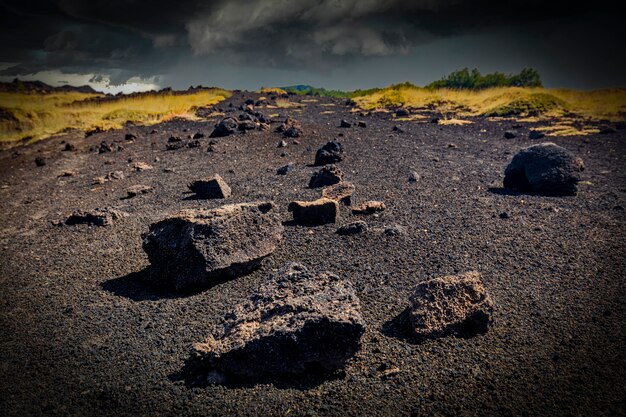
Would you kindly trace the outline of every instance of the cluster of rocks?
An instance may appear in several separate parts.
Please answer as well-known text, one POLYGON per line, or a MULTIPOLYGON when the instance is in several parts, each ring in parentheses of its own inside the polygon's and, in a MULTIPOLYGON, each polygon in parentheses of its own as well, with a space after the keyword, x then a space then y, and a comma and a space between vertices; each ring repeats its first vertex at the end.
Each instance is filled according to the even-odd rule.
POLYGON ((104 208, 102 209, 97 209, 89 211, 78 210, 73 212, 64 222, 65 225, 69 225, 86 224, 96 226, 108 226, 112 225, 114 221, 128 216, 128 214, 116 209, 108 208, 104 208))
POLYGON ((297 120, 287 117, 287 119, 277 127, 275 131, 278 133, 282 133, 284 137, 292 138, 296 138, 301 136, 303 132, 300 124, 297 120))
POLYGON ((255 112, 252 105, 246 105, 244 112, 236 118, 232 117, 226 117, 216 124, 213 131, 209 136, 212 138, 228 136, 237 132, 244 132, 254 130, 256 129, 265 130, 269 129, 269 124, 271 121, 259 112, 255 112))

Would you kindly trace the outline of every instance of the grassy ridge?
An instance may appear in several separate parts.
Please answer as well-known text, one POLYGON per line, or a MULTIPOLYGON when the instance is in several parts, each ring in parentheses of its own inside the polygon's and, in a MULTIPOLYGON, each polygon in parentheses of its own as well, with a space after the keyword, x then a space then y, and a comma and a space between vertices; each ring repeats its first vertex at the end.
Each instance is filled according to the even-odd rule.
POLYGON ((218 103, 231 95, 229 91, 218 89, 208 89, 187 93, 166 92, 106 98, 102 95, 73 92, 44 94, 0 93, 0 142, 13 142, 25 139, 35 141, 58 133, 68 129, 80 129, 86 131, 118 129, 128 122, 140 124, 154 124, 177 117, 194 119, 197 108, 218 103))
POLYGON ((453 113, 463 116, 540 116, 556 117, 571 114, 590 119, 624 120, 626 116, 626 89, 608 89, 587 92, 561 89, 527 88, 511 87, 485 89, 476 91, 464 90, 420 88, 409 84, 403 84, 377 90, 353 97, 359 106, 365 109, 381 109, 399 107, 407 107, 428 109, 445 113, 453 113))

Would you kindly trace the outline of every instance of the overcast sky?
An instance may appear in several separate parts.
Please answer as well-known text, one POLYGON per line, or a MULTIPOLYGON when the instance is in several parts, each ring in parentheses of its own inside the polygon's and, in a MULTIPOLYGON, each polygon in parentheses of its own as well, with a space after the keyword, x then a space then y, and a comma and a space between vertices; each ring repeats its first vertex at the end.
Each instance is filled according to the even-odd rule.
POLYGON ((328 88, 350 90, 407 81, 422 85, 463 67, 477 68, 483 72, 516 72, 525 67, 533 67, 539 70, 546 86, 584 89, 625 86, 626 62, 623 43, 626 32, 620 13, 607 2, 521 1, 449 0, 232 0, 205 1, 189 0, 143 2, 135 0, 2 0, 0 7, 0 80, 39 79, 51 84, 89 84, 97 89, 109 92, 146 90, 168 86, 179 89, 198 84, 228 88, 257 89, 262 86, 305 84, 328 88))

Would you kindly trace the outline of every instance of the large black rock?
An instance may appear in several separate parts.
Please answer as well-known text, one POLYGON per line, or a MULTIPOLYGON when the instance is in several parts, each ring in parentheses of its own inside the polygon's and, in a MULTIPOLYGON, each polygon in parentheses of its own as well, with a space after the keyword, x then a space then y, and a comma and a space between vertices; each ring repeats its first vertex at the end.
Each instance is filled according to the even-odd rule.
POLYGON ((315 165, 318 166, 340 162, 343 158, 343 148, 340 142, 334 140, 327 143, 317 151, 315 159, 315 165))
POLYGON ((582 159, 574 156, 570 151, 550 142, 536 145, 523 149, 516 154, 505 170, 504 187, 544 195, 575 195, 577 191, 577 184, 580 180, 580 173, 585 169, 582 159))
POLYGON ((147 254, 154 271, 154 278, 179 290, 187 290, 195 287, 206 286, 224 279, 232 278, 246 273, 258 266, 262 260, 273 252, 282 239, 284 229, 280 218, 275 212, 273 203, 268 202, 225 205, 214 209, 199 209, 185 210, 151 225, 148 233, 143 235, 143 249, 147 254))
POLYGON ((231 117, 227 117, 218 123, 215 127, 213 131, 210 135, 211 138, 218 137, 222 137, 227 136, 236 132, 239 124, 236 119, 231 117))
POLYGON ((317 274, 311 273, 302 265, 291 263, 286 265, 264 283, 246 302, 235 305, 233 310, 227 316, 223 327, 205 341, 194 346, 192 361, 197 361, 201 370, 207 374, 212 381, 222 381, 231 379, 253 380, 259 378, 301 374, 311 370, 326 372, 332 372, 344 367, 345 363, 359 350, 361 337, 365 329, 365 323, 360 313, 360 302, 350 282, 328 272, 317 274))

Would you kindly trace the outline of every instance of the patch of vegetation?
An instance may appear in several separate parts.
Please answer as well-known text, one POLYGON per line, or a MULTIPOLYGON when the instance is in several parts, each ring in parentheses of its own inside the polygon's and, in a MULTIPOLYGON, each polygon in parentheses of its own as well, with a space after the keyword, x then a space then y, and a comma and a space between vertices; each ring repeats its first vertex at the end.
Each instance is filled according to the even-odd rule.
POLYGON ((154 124, 177 117, 191 119, 197 118, 195 112, 200 107, 213 105, 232 95, 229 91, 218 89, 204 89, 204 90, 180 93, 168 91, 157 93, 149 93, 106 97, 100 94, 92 94, 76 92, 59 92, 43 94, 0 92, 0 107, 7 116, 0 120, 0 142, 5 143, 16 142, 29 136, 31 142, 72 129, 78 129, 88 132, 122 128, 125 123, 154 124))
POLYGON ((343 91, 339 90, 329 90, 322 88, 318 88, 308 85, 296 85, 292 86, 281 87, 282 90, 299 95, 314 96, 324 97, 341 98, 346 98, 350 97, 350 92, 343 91))
POLYGON ((536 116, 549 113, 555 110, 567 110, 569 106, 565 101, 547 93, 534 93, 527 96, 518 98, 508 103, 499 106, 487 113, 488 116, 536 116))
POLYGON ((517 74, 508 75, 498 72, 483 75, 476 69, 470 70, 466 68, 454 72, 445 77, 426 86, 426 88, 433 89, 454 89, 477 90, 500 87, 520 87, 535 88, 542 87, 541 77, 537 70, 530 68, 525 68, 517 74))

